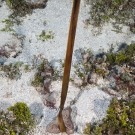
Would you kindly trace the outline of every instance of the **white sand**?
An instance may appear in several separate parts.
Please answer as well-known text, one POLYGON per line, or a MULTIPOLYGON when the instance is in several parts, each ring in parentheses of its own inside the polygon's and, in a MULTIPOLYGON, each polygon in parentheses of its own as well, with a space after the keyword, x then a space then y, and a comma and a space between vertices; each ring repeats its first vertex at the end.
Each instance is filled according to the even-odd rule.
MULTIPOLYGON (((65 58, 66 46, 68 34, 69 23, 71 11, 72 4, 72 0, 49 0, 45 9, 38 9, 34 10, 33 14, 24 17, 22 24, 18 26, 13 27, 17 34, 25 36, 25 38, 23 41, 23 46, 22 53, 20 53, 18 57, 14 58, 11 57, 7 59, 6 63, 21 61, 32 64, 33 55, 37 56, 40 54, 45 58, 46 58, 50 61, 55 59, 56 60, 65 58), (54 34, 54 39, 43 42, 38 40, 38 36, 43 30, 48 31, 52 31, 54 34), (42 25, 45 20, 47 22, 46 26, 42 25)), ((33 70, 27 73, 22 71, 22 75, 20 80, 16 80, 12 81, 5 77, 0 76, 0 109, 5 109, 10 106, 19 101, 22 101, 26 103, 32 108, 34 104, 40 104, 44 108, 39 111, 43 111, 44 116, 41 122, 37 127, 35 131, 34 135, 42 135, 49 134, 44 131, 46 126, 56 115, 57 117, 58 110, 50 109, 45 106, 42 101, 40 96, 34 87, 32 87, 30 83, 34 76, 35 71, 37 70, 33 70)), ((98 86, 89 86, 82 91, 78 88, 70 83, 69 90, 65 107, 71 104, 71 101, 75 99, 76 100, 75 104, 71 105, 73 111, 72 116, 75 127, 77 131, 75 134, 81 134, 86 122, 90 122, 94 119, 97 120, 101 120, 105 116, 111 97, 100 89, 101 85, 105 85, 102 79, 98 86)), ((84 1, 82 0, 78 21, 78 25, 77 30, 74 50, 81 48, 89 48, 96 52, 100 49, 107 51, 111 44, 118 45, 122 43, 130 43, 135 40, 135 36, 129 32, 129 28, 123 26, 123 34, 118 34, 112 31, 112 26, 109 24, 103 27, 102 34, 94 37, 91 31, 92 26, 85 27, 84 20, 87 19, 88 7, 84 5, 84 1)), ((0 29, 1 29, 5 26, 1 21, 4 19, 6 19, 10 12, 11 12, 3 1, 3 5, 0 9, 0 29)), ((57 100, 56 105, 57 109, 59 107, 61 86, 61 82, 57 81, 52 83, 51 91, 55 91, 58 93, 56 97, 57 100)), ((0 41, 1 45, 5 44, 8 41, 12 40, 11 33, 2 32, 0 31, 0 41)), ((74 64, 76 59, 73 55, 73 62, 74 64)))

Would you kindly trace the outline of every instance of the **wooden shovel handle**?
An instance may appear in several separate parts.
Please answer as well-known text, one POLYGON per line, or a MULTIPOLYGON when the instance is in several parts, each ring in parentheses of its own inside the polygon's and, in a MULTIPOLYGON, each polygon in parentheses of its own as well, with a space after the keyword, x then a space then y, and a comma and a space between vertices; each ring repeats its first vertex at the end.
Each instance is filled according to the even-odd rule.
POLYGON ((60 129, 61 132, 65 132, 66 130, 62 117, 62 111, 64 107, 65 102, 67 94, 69 81, 70 73, 72 58, 74 43, 76 31, 76 29, 78 17, 80 5, 80 0, 73 0, 73 4, 71 17, 70 24, 68 39, 67 46, 66 56, 64 68, 63 82, 62 85, 61 99, 60 106, 60 111, 58 117, 58 118, 60 129))

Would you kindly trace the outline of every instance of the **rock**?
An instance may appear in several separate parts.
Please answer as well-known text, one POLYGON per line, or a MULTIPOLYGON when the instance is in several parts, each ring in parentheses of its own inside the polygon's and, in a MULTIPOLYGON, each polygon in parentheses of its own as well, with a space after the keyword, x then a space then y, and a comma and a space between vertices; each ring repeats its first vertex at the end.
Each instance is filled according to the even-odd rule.
POLYGON ((55 71, 58 70, 59 71, 62 67, 62 62, 61 64, 60 60, 52 60, 50 63, 54 71, 55 69, 55 71))
POLYGON ((81 56, 82 55, 86 54, 85 53, 85 50, 84 49, 80 49, 81 56))
POLYGON ((83 62, 83 64, 87 63, 87 59, 84 59, 83 62))
POLYGON ((46 73, 45 72, 41 72, 41 77, 45 77, 46 75, 46 73))
POLYGON ((83 59, 87 59, 89 57, 89 53, 87 53, 83 55, 83 59))
POLYGON ((101 89, 111 95, 116 96, 120 95, 117 93, 119 92, 117 92, 110 88, 104 87, 101 89))
POLYGON ((45 100, 51 103, 56 104, 56 98, 58 94, 58 93, 54 91, 52 92, 47 96, 46 95, 45 100))
POLYGON ((94 62, 95 64, 96 57, 93 55, 92 55, 89 60, 89 62, 93 64, 94 62))
POLYGON ((116 65, 114 66, 113 66, 112 70, 113 68, 113 72, 115 72, 115 74, 119 75, 121 73, 122 69, 120 66, 116 65))
POLYGON ((96 84, 97 83, 98 75, 95 73, 90 73, 88 77, 88 83, 93 84, 93 83, 96 84))
POLYGON ((69 134, 73 134, 74 132, 74 126, 71 120, 71 115, 72 109, 69 107, 68 107, 62 111, 63 120, 66 127, 66 133, 69 134))
POLYGON ((124 73, 120 75, 120 77, 123 81, 128 82, 129 82, 133 81, 133 77, 131 76, 127 73, 124 73))
POLYGON ((43 117, 43 115, 37 114, 32 114, 32 115, 34 122, 35 125, 39 125, 40 124, 43 117))
POLYGON ((6 57, 0 56, 0 65, 3 65, 6 61, 6 57))
MULTIPOLYGON (((63 119, 66 129, 66 133, 69 134, 73 134, 74 132, 74 126, 71 120, 71 115, 72 109, 69 107, 65 108, 62 112, 62 115, 63 119)), ((58 118, 55 118, 48 126, 47 124, 46 131, 47 132, 55 134, 61 133, 60 132, 58 120, 58 118)))
POLYGON ((32 104, 31 103, 30 110, 30 111, 32 115, 34 121, 36 125, 40 124, 43 117, 43 108, 44 110, 43 104, 35 102, 32 104))
POLYGON ((85 77, 83 81, 83 85, 86 85, 88 81, 88 75, 85 75, 85 77))
POLYGON ((50 124, 46 126, 46 132, 52 133, 55 134, 59 134, 60 132, 58 121, 58 118, 56 118, 50 123, 48 123, 50 124))
POLYGON ((44 90, 48 92, 51 90, 49 90, 51 83, 51 79, 47 78, 44 80, 44 90))
POLYGON ((135 100, 135 95, 131 95, 130 98, 131 100, 135 100))
POLYGON ((97 58, 97 63, 100 64, 105 61, 104 60, 103 58, 102 58, 97 58))
POLYGON ((97 64, 96 62, 95 67, 97 69, 101 69, 101 64, 97 64))
POLYGON ((101 65, 101 67, 106 68, 107 66, 107 64, 103 62, 101 65))
POLYGON ((15 57, 16 56, 16 52, 11 52, 10 55, 11 57, 15 57))
POLYGON ((103 57, 103 62, 106 62, 107 58, 106 54, 105 56, 104 54, 103 56, 102 59, 103 57))
POLYGON ((78 77, 77 76, 74 80, 74 84, 80 87, 81 85, 82 87, 83 81, 83 80, 78 77))

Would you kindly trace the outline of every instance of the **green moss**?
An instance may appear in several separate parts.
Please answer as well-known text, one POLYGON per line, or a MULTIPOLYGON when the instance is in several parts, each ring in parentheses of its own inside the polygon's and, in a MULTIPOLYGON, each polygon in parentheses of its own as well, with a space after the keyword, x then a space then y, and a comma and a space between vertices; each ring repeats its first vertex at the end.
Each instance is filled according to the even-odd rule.
MULTIPOLYGON (((110 21, 115 20, 115 23, 113 24, 121 24, 128 25, 129 27, 130 22, 129 20, 134 18, 134 6, 130 6, 135 4, 135 1, 133 0, 130 1, 130 2, 127 0, 90 0, 89 3, 91 5, 90 10, 90 16, 89 20, 91 25, 98 27, 102 27, 105 23, 112 22, 110 21)), ((135 29, 131 30, 131 31, 135 31, 133 30, 135 29)))
POLYGON ((132 31, 135 35, 135 27, 134 27, 132 28, 131 29, 131 33, 132 31))
POLYGON ((28 108, 27 104, 26 104, 22 102, 19 102, 15 104, 15 105, 8 108, 8 111, 12 111, 15 116, 16 116, 17 120, 14 121, 21 123, 19 122, 21 121, 28 125, 31 125, 32 119, 29 108, 28 108))
POLYGON ((11 132, 11 135, 16 135, 16 133, 15 132, 11 132))
POLYGON ((43 41, 43 42, 48 40, 49 39, 53 39, 54 37, 54 33, 51 31, 50 31, 47 33, 43 30, 39 36, 39 39, 43 41))
POLYGON ((29 65, 25 65, 24 68, 25 71, 28 71, 29 69, 29 65))
POLYGON ((0 126, 0 134, 3 135, 26 135, 32 128, 33 130, 34 124, 34 122, 30 113, 30 111, 28 107, 25 103, 21 102, 17 102, 15 105, 8 108, 7 112, 2 111, 1 113, 0 111, 0 121, 1 119, 0 126))
POLYGON ((44 64, 46 63, 42 62, 38 68, 38 71, 44 71, 44 64))
POLYGON ((91 124, 90 123, 86 123, 86 127, 83 131, 83 134, 87 134, 87 135, 91 133, 91 124))
POLYGON ((114 53, 110 53, 108 54, 107 55, 107 62, 111 63, 109 64, 114 64, 116 59, 116 54, 114 53))
POLYGON ((43 85, 43 80, 44 80, 42 76, 41 77, 41 73, 45 71, 44 66, 44 64, 46 63, 42 62, 37 69, 37 73, 35 74, 34 79, 31 83, 32 86, 37 87, 42 87, 43 85))
POLYGON ((123 50, 118 51, 117 53, 113 53, 113 52, 107 54, 107 62, 108 62, 112 65, 118 64, 119 65, 123 65, 121 64, 127 63, 131 61, 133 56, 135 55, 135 44, 131 44, 129 45, 123 50))
MULTIPOLYGON (((113 98, 107 111, 107 115, 106 116, 102 121, 101 123, 94 124, 91 126, 86 125, 86 129, 83 130, 84 135, 85 134, 94 135, 113 135, 117 134, 126 135, 134 135, 135 131, 135 112, 134 114, 135 108, 135 100, 131 101, 118 100, 115 98, 113 98)), ((89 125, 91 125, 90 123, 89 125)))
POLYGON ((126 63, 131 61, 131 56, 129 56, 120 52, 120 54, 119 52, 116 56, 115 63, 119 65, 122 64, 126 63))
POLYGON ((1 30, 1 31, 10 32, 8 31, 15 32, 13 28, 12 30, 12 28, 15 22, 14 20, 10 18, 11 19, 6 19, 1 22, 6 24, 4 29, 3 27, 1 30))
POLYGON ((128 45, 125 50, 125 54, 131 56, 132 58, 135 54, 135 43, 131 43, 133 44, 128 45))
POLYGON ((10 32, 8 31, 13 32, 15 32, 13 28, 11 28, 15 25, 14 24, 20 25, 18 24, 21 24, 22 20, 20 20, 20 17, 24 17, 26 14, 31 13, 32 13, 32 10, 25 0, 6 0, 6 3, 8 7, 12 10, 12 13, 7 17, 9 18, 4 20, 1 22, 5 23, 5 28, 1 29, 1 31, 10 32))
POLYGON ((22 20, 21 17, 23 17, 27 15, 28 14, 32 13, 33 9, 40 8, 44 8, 46 4, 47 0, 44 0, 43 3, 34 4, 30 3, 29 3, 25 0, 6 0, 6 3, 8 7, 12 10, 12 13, 7 17, 9 18, 3 21, 6 25, 5 24, 5 28, 1 29, 1 31, 6 31, 6 32, 10 31, 11 32, 15 32, 13 28, 12 28, 14 24, 18 24, 17 25, 21 24, 22 20))
POLYGON ((20 67, 21 67, 23 63, 21 62, 17 62, 14 64, 10 63, 9 65, 3 65, 2 68, 2 72, 3 70, 6 76, 7 77, 11 79, 11 80, 16 79, 16 80, 20 78, 21 76, 20 67))
POLYGON ((97 125, 95 129, 94 130, 95 135, 102 135, 101 132, 102 132, 102 128, 97 125))
POLYGON ((39 75, 35 75, 34 79, 31 83, 32 86, 38 87, 42 87, 43 85, 43 78, 38 76, 39 75))
POLYGON ((103 73, 102 69, 96 69, 96 73, 100 75, 103 73))
POLYGON ((26 15, 27 13, 31 13, 32 12, 32 8, 31 10, 30 8, 26 1, 24 0, 6 0, 6 2, 9 8, 13 10, 13 14, 16 16, 21 16, 21 17, 26 15))

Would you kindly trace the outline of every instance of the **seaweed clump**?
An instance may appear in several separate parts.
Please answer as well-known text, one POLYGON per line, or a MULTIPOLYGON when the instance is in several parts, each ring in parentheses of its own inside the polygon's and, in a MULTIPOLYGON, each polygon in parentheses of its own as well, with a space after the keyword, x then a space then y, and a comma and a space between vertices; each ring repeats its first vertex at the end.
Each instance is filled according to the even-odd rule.
POLYGON ((43 42, 48 40, 49 39, 53 39, 54 37, 54 33, 51 31, 50 31, 47 33, 43 30, 39 36, 39 39, 43 41, 43 42))
POLYGON ((91 6, 90 11, 90 18, 88 19, 89 23, 93 25, 94 26, 98 27, 102 27, 105 23, 112 22, 114 26, 114 28, 120 31, 122 27, 118 26, 121 24, 123 24, 130 27, 130 29, 134 34, 135 30, 134 32, 135 27, 134 26, 135 22, 134 18, 135 12, 135 1, 133 0, 89 0, 88 4, 92 5, 91 6))
POLYGON ((6 3, 8 7, 12 10, 12 13, 7 17, 9 18, 2 21, 2 22, 6 24, 5 28, 1 29, 1 31, 4 31, 9 32, 7 31, 15 32, 13 28, 12 28, 14 25, 15 24, 19 25, 22 22, 21 17, 27 16, 25 15, 30 14, 33 12, 33 9, 41 8, 41 9, 46 7, 47 0, 45 0, 41 3, 42 2, 35 3, 29 2, 26 0, 6 0, 6 3))
POLYGON ((126 63, 130 63, 132 61, 135 54, 135 44, 133 43, 127 46, 123 49, 119 50, 117 53, 111 52, 110 51, 107 55, 107 62, 109 62, 109 64, 114 65, 122 65, 126 63))
POLYGON ((27 105, 28 104, 26 104, 22 102, 18 102, 13 106, 9 107, 7 111, 6 112, 2 111, 0 113, 0 134, 3 135, 17 135, 15 134, 22 135, 26 135, 32 128, 33 130, 34 125, 34 122, 30 113, 30 111, 27 105))
POLYGON ((21 74, 20 67, 21 67, 23 63, 21 62, 17 62, 14 64, 10 63, 9 65, 3 65, 1 66, 1 70, 4 72, 5 76, 12 80, 15 79, 16 79, 16 80, 20 78, 22 73, 21 74))
POLYGON ((95 135, 134 135, 135 131, 135 100, 131 101, 130 100, 126 101, 122 100, 118 100, 115 98, 113 98, 107 111, 107 115, 106 116, 102 121, 98 123, 94 123, 92 124, 88 123, 87 122, 86 127, 83 131, 84 134, 95 135))
POLYGON ((40 2, 38 3, 34 3, 36 4, 29 2, 26 1, 28 0, 20 0, 22 1, 18 0, 6 0, 6 2, 9 8, 13 10, 12 16, 13 15, 21 17, 26 16, 24 15, 32 13, 32 10, 38 8, 45 8, 47 0, 44 0, 41 4, 40 2))

